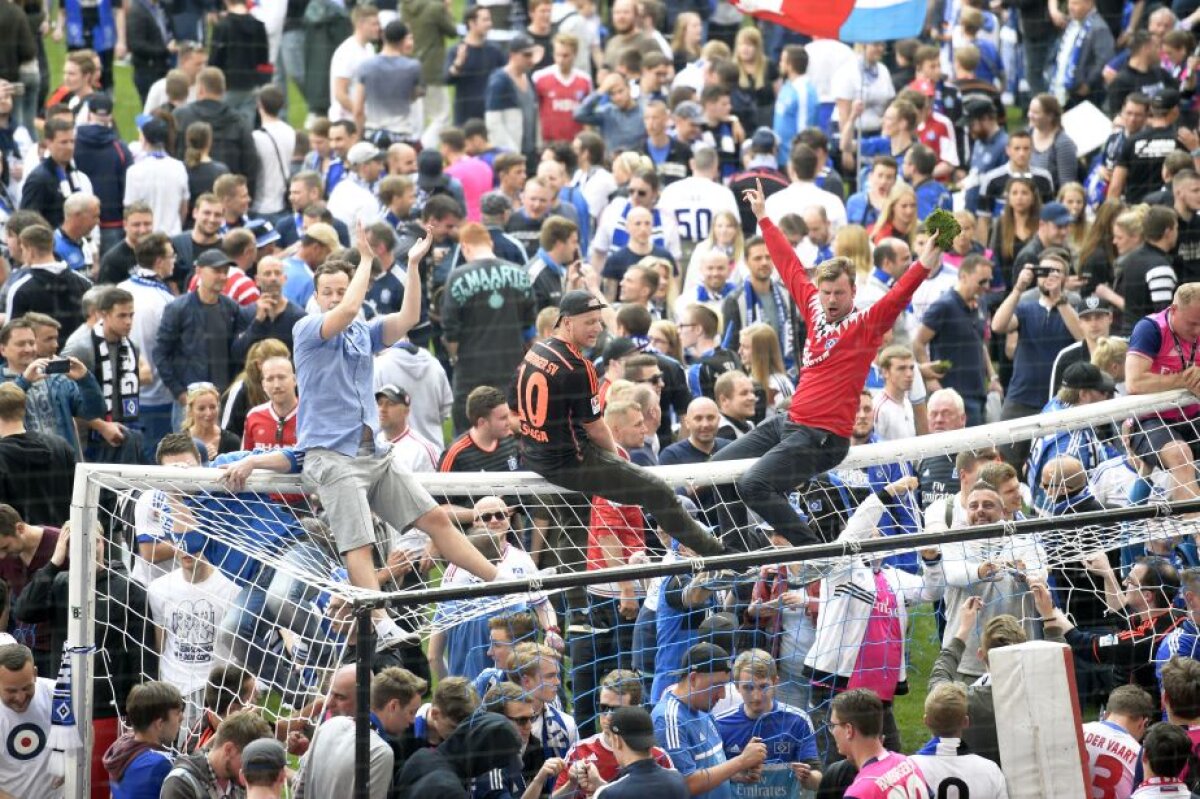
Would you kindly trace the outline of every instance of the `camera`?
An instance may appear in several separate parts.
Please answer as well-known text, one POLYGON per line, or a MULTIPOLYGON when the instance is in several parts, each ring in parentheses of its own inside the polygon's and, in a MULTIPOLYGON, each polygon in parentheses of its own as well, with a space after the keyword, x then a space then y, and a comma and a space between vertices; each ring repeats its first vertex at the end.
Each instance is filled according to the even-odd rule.
POLYGON ((55 358, 48 361, 45 366, 43 371, 45 375, 58 374, 66 374, 69 372, 71 365, 68 358, 55 358))
POLYGON ((1052 267, 1034 266, 1033 270, 1035 278, 1050 277, 1058 271, 1052 267))

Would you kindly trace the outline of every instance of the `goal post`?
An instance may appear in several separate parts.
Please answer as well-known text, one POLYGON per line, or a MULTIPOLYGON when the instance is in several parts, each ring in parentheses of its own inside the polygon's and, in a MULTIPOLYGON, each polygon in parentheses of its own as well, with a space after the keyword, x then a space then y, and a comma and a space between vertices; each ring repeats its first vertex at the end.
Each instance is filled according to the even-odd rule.
MULTIPOLYGON (((82 464, 77 468, 71 512, 70 591, 67 645, 72 653, 75 714, 84 747, 68 755, 68 795, 85 795, 89 786, 96 644, 97 547, 137 562, 137 546, 127 518, 118 518, 111 499, 131 502, 142 496, 157 497, 154 508, 182 554, 223 552, 213 572, 231 575, 213 614, 236 608, 247 611, 210 620, 256 661, 244 663, 271 692, 301 697, 321 693, 346 652, 350 628, 357 631, 359 652, 357 770, 367 768, 372 609, 386 607, 425 639, 572 590, 693 573, 732 570, 729 580, 745 580, 749 569, 817 560, 828 578, 862 563, 927 547, 1037 540, 1044 546, 1046 570, 1080 558, 1086 552, 1182 535, 1181 515, 1200 512, 1200 500, 1153 503, 1065 517, 1031 519, 986 526, 830 541, 810 546, 648 562, 578 572, 524 571, 519 578, 495 583, 449 580, 450 571, 410 572, 410 583, 373 592, 346 584, 337 553, 311 544, 320 537, 316 527, 300 522, 317 515, 304 494, 300 476, 254 472, 239 495, 229 494, 217 469, 82 464), (273 508, 296 524, 258 524, 256 515, 273 508), (296 689, 266 664, 276 663, 301 684, 296 689), (313 637, 326 634, 334 644, 320 648, 313 637)), ((1124 420, 1178 409, 1194 399, 1188 392, 1175 391, 1151 396, 1124 397, 996 424, 852 447, 840 469, 852 470, 990 448, 1066 431, 1120 429, 1124 420)), ((561 490, 531 472, 421 474, 417 478, 438 501, 462 507, 494 494, 528 508, 572 508, 561 490)), ((717 486, 731 489, 752 460, 651 468, 652 472, 679 491, 694 493, 717 486)), ((376 530, 379 559, 412 545, 409 531, 376 530)), ((220 637, 211 644, 221 658, 232 658, 220 637)), ((1111 445, 1121 433, 1105 432, 1111 445)))

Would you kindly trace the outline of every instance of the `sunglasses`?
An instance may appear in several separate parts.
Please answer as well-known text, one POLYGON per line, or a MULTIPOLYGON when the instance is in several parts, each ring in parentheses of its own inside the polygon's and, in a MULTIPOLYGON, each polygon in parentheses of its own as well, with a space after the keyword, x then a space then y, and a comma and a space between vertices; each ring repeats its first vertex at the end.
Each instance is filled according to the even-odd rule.
POLYGON ((662 373, 657 373, 657 374, 644 378, 633 381, 639 384, 651 383, 654 384, 659 384, 664 382, 664 377, 662 373))
POLYGON ((650 195, 650 191, 646 189, 630 189, 630 195, 638 197, 645 197, 650 195))
POLYGON ((526 715, 522 716, 506 716, 509 720, 518 726, 531 726, 533 722, 534 718, 532 715, 526 715))
POLYGON ((508 511, 497 511, 495 512, 487 512, 479 514, 479 519, 484 522, 499 521, 506 519, 511 515, 508 511))
POLYGON ((217 389, 213 383, 205 381, 192 383, 187 386, 187 392, 189 396, 204 392, 211 391, 215 392, 217 389))
POLYGON ((598 707, 599 707, 599 714, 603 715, 610 714, 619 706, 610 704, 600 703, 598 707))

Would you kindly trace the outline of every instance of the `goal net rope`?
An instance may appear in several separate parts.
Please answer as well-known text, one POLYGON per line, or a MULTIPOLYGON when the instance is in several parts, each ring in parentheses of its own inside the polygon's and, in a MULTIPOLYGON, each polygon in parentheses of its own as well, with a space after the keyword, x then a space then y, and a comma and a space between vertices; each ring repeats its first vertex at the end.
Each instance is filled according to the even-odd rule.
MULTIPOLYGON (((1191 395, 1172 392, 1069 407, 1009 422, 853 447, 841 466, 793 492, 792 503, 825 543, 797 550, 761 549, 703 560, 680 548, 640 510, 565 492, 530 472, 421 474, 418 480, 459 518, 472 543, 504 570, 505 583, 487 584, 438 559, 427 534, 374 525, 380 592, 352 586, 314 498, 304 493, 299 476, 255 472, 242 493, 229 494, 216 469, 80 465, 72 514, 70 646, 76 648, 76 713, 87 720, 97 660, 113 656, 105 647, 139 648, 140 680, 164 679, 178 685, 186 698, 188 727, 202 729, 206 686, 210 705, 223 689, 208 684, 213 666, 232 663, 244 668, 280 712, 308 712, 328 692, 332 673, 355 653, 351 610, 366 603, 383 607, 411 636, 411 644, 388 656, 404 666, 428 656, 435 677, 457 674, 475 680, 512 651, 497 652, 492 639, 560 641, 546 629, 562 630, 563 708, 573 709, 580 731, 594 731, 603 677, 616 668, 640 672, 648 703, 678 676, 679 655, 706 635, 736 651, 760 648, 771 654, 779 672, 779 698, 805 707, 813 674, 853 675, 874 604, 848 602, 889 582, 907 648, 900 663, 881 662, 885 682, 900 676, 921 687, 926 675, 903 674, 918 649, 938 646, 933 606, 982 595, 992 614, 1012 613, 1034 637, 1042 635, 1029 584, 1048 579, 1057 605, 1081 621, 1103 620, 1115 632, 1125 626, 1100 567, 1103 559, 1118 576, 1145 553, 1183 564, 1196 557, 1191 524, 1180 514, 1195 487, 1132 454, 1133 418, 1175 424, 1191 395), (959 496, 957 463, 977 475, 998 449, 1022 442, 1030 452, 1020 469, 1020 512, 1015 518, 973 528, 959 496), (822 580, 795 585, 793 564, 808 560, 820 565, 822 580), (105 627, 116 616, 139 621, 140 641, 105 627), (135 591, 110 591, 123 571, 135 591), (1085 478, 1069 478, 1069 458, 1079 462, 1085 478), (121 614, 96 614, 97 606, 121 604, 121 614), (1133 510, 1078 514, 1083 508, 1126 509, 1133 510)), ((689 501, 701 522, 752 543, 767 536, 737 496, 737 482, 749 461, 651 468, 689 501)))

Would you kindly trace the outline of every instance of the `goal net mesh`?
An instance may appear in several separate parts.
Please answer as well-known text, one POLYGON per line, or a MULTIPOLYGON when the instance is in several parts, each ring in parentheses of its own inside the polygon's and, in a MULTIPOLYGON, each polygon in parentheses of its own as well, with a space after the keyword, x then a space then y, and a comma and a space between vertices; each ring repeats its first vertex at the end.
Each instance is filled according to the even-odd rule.
MULTIPOLYGON (((1157 553, 1177 564, 1195 561, 1192 525, 1171 507, 1195 496, 1194 485, 1132 454, 1138 417, 1171 426, 1188 400, 1173 393, 1111 400, 999 424, 853 447, 843 465, 795 491, 792 503, 827 544, 806 552, 771 550, 704 561, 681 549, 640 510, 564 492, 531 473, 418 475, 432 495, 456 513, 471 541, 511 577, 503 592, 440 560, 424 532, 374 525, 375 557, 383 590, 374 592, 350 585, 315 498, 304 493, 298 476, 256 472, 242 493, 228 493, 215 470, 84 466, 77 478, 71 571, 77 619, 69 644, 85 654, 75 679, 113 679, 98 663, 115 661, 114 647, 137 651, 123 661, 143 664, 132 682, 161 679, 179 686, 188 706, 179 748, 193 746, 205 725, 205 706, 225 709, 243 687, 209 683, 214 666, 238 665, 255 678, 258 701, 284 715, 319 716, 334 672, 357 654, 350 610, 358 603, 378 601, 412 638, 395 650, 375 654, 375 665, 401 665, 440 677, 464 675, 484 690, 498 680, 514 679, 529 692, 556 693, 583 735, 596 731, 604 677, 617 668, 638 673, 647 706, 675 681, 688 646, 709 639, 736 654, 754 647, 770 652, 779 673, 778 699, 812 711, 819 728, 826 692, 811 690, 814 674, 836 675, 837 684, 893 689, 906 679, 913 702, 924 696, 927 665, 967 595, 984 598, 983 618, 1011 612, 1034 638, 1043 635, 1029 585, 1047 579, 1055 602, 1081 625, 1120 631, 1129 622, 1109 609, 1101 560, 1120 578, 1136 557, 1157 553), (1014 450, 1020 458, 1020 495, 1001 485, 1004 500, 1022 505, 1016 517, 973 536, 954 464, 973 475, 1014 450), (522 640, 541 641, 561 650, 560 690, 504 670, 522 640), (1071 515, 1094 505, 1109 509, 1154 502, 1161 511, 1133 520, 1071 515), (84 551, 127 573, 135 590, 104 594, 114 582, 81 563, 84 551), (896 621, 892 632, 905 646, 861 646, 865 628, 882 616, 896 621), (816 554, 822 579, 800 584, 794 564, 816 554), (93 612, 97 603, 122 604, 121 631, 93 612), (1071 457, 1083 467, 1083 478, 1072 477, 1071 457), (944 605, 949 625, 934 612, 944 605)), ((767 535, 738 499, 737 480, 748 462, 653 468, 692 504, 701 521, 717 528, 744 517, 737 539, 753 542, 767 535)), ((735 706, 739 692, 731 687, 722 703, 735 706)), ((910 751, 922 743, 909 733, 902 746, 910 751)))

